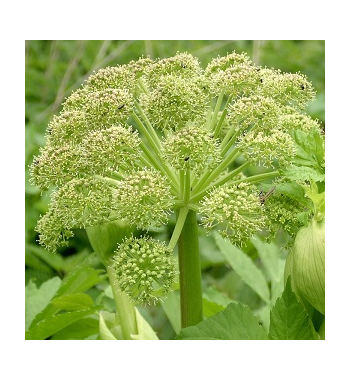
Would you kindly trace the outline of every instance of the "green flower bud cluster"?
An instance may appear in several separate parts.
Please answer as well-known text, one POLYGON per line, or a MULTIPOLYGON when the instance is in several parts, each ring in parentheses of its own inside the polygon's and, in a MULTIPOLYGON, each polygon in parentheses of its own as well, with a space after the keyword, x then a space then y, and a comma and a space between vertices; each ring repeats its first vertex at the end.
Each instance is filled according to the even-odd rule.
POLYGON ((126 122, 133 107, 133 98, 131 93, 125 88, 120 89, 108 88, 97 91, 90 91, 88 87, 87 87, 72 94, 65 102, 63 106, 65 111, 80 109, 84 114, 85 127, 86 125, 89 130, 99 129, 103 127, 126 122))
POLYGON ((309 116, 305 114, 298 113, 291 107, 286 108, 286 112, 281 114, 279 120, 282 129, 287 131, 290 130, 301 130, 307 132, 314 130, 320 130, 320 125, 318 121, 313 119, 309 116))
MULTIPOLYGON (((296 221, 293 209, 286 213, 282 207, 268 208, 261 203, 257 183, 269 182, 280 174, 279 170, 292 162, 296 151, 291 131, 313 129, 318 124, 306 115, 302 109, 315 97, 312 86, 301 73, 293 74, 255 66, 246 54, 233 53, 213 59, 204 69, 196 58, 187 53, 178 53, 173 57, 155 60, 141 58, 126 65, 104 68, 91 75, 81 87, 70 95, 62 105, 62 111, 48 124, 46 144, 30 166, 32 182, 43 190, 53 192, 48 213, 38 222, 39 242, 52 251, 65 244, 75 228, 82 228, 116 220, 147 230, 151 227, 166 224, 171 213, 186 209, 199 212, 204 227, 210 230, 215 227, 235 244, 240 245, 253 234, 269 225, 269 219, 285 226, 296 221), (247 177, 249 166, 261 165, 265 167, 259 175, 247 177)), ((126 243, 118 252, 125 251, 123 266, 136 255, 130 253, 148 247, 143 255, 162 253, 161 258, 166 258, 163 244, 143 240, 136 243, 126 243)), ((141 273, 129 291, 136 298, 136 287, 143 291, 142 301, 153 295, 153 280, 141 278, 141 273)), ((146 271, 159 271, 140 266, 139 259, 135 266, 146 271)), ((131 279, 132 270, 130 266, 127 279, 131 279)), ((127 291, 126 280, 120 282, 127 291)))
POLYGON ((82 156, 82 151, 79 147, 75 146, 68 141, 68 143, 57 147, 50 145, 40 149, 40 155, 34 158, 34 160, 30 168, 32 182, 37 186, 43 190, 47 190, 52 186, 61 186, 74 179, 84 177, 86 168, 82 156))
POLYGON ((260 166, 272 167, 277 166, 276 162, 278 162, 278 166, 285 166, 291 163, 291 159, 296 155, 296 149, 293 140, 288 134, 283 133, 283 131, 277 129, 273 129, 267 134, 255 131, 248 133, 239 140, 238 146, 244 153, 245 159, 260 166))
POLYGON ((119 171, 120 167, 132 168, 137 160, 141 156, 141 152, 139 148, 141 141, 137 133, 133 132, 131 128, 120 125, 115 125, 106 129, 92 131, 83 139, 82 144, 85 162, 89 165, 92 173, 97 173, 104 174, 109 172, 107 171, 119 171))
POLYGON ((276 232, 280 226, 292 237, 294 237, 303 224, 300 217, 301 216, 306 213, 305 210, 305 206, 287 196, 288 195, 278 194, 276 191, 264 204, 265 210, 265 214, 267 218, 268 224, 268 229, 272 232, 276 232))
POLYGON ((165 77, 172 76, 184 79, 188 78, 189 80, 193 79, 197 79, 197 77, 201 76, 202 70, 199 63, 198 59, 187 53, 178 53, 173 57, 156 60, 145 69, 145 79, 149 86, 153 88, 157 87, 159 82, 165 77))
POLYGON ((299 73, 283 73, 279 70, 269 69, 264 69, 260 70, 261 80, 261 85, 259 92, 264 96, 268 96, 272 98, 281 105, 294 107, 297 109, 303 109, 315 96, 315 91, 305 76, 299 73))
POLYGON ((218 95, 223 92, 227 95, 232 95, 236 97, 251 93, 257 86, 260 80, 258 69, 244 52, 243 54, 232 53, 227 55, 226 57, 220 57, 211 61, 207 67, 205 73, 209 87, 210 93, 218 95))
POLYGON ((167 222, 172 204, 172 197, 169 186, 165 177, 155 170, 144 169, 131 173, 126 176, 124 180, 119 181, 117 188, 113 190, 113 201, 118 219, 123 220, 141 229, 147 230, 150 226, 159 227, 167 222))
POLYGON ((163 142, 162 147, 164 156, 175 170, 185 170, 189 169, 198 175, 205 169, 209 170, 215 167, 221 160, 219 145, 218 139, 214 139, 213 134, 202 127, 189 125, 175 132, 170 132, 163 142))
POLYGON ((257 188, 253 185, 242 182, 238 185, 228 186, 226 185, 215 189, 207 196, 202 200, 200 211, 203 216, 202 220, 204 227, 208 229, 217 228, 222 236, 229 239, 233 244, 241 246, 246 240, 258 231, 263 229, 266 225, 266 221, 261 204, 257 195, 257 188))
POLYGON ((131 237, 119 244, 114 256, 112 267, 115 272, 118 287, 127 294, 135 303, 146 304, 154 304, 160 300, 163 296, 170 292, 172 287, 176 281, 178 273, 175 259, 172 253, 165 244, 148 237, 135 238, 131 237))
POLYGON ((253 164, 267 166, 265 167, 286 166, 291 164, 293 158, 296 154, 295 144, 288 132, 297 129, 307 130, 319 125, 309 117, 300 113, 291 107, 283 107, 272 98, 259 95, 253 95, 253 96, 241 98, 229 108, 227 118, 232 124, 232 133, 236 135, 237 144, 245 158, 253 164))
POLYGON ((163 130, 168 129, 173 129, 175 130, 183 128, 187 122, 195 120, 204 121, 207 110, 207 99, 202 84, 198 81, 169 74, 160 77, 156 88, 152 89, 146 94, 141 95, 140 103, 155 128, 159 128, 163 130))
POLYGON ((57 188, 52 194, 49 212, 42 217, 39 221, 36 230, 39 234, 39 243, 45 246, 51 251, 56 251, 57 247, 67 245, 67 239, 73 236, 73 228, 83 228, 104 223, 108 221, 112 210, 113 210, 111 189, 105 183, 93 178, 77 178, 71 180, 61 187, 57 188))
POLYGON ((87 80, 85 84, 85 88, 87 88, 91 91, 102 91, 106 89, 118 89, 122 88, 127 89, 132 92, 135 86, 136 75, 134 71, 127 68, 123 65, 124 66, 110 67, 102 68, 96 73, 90 76, 87 80))

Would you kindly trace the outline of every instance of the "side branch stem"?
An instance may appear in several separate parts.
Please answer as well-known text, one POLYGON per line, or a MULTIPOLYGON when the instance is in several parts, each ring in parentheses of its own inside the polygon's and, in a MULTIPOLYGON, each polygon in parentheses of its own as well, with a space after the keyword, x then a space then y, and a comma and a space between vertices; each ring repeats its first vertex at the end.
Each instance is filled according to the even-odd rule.
MULTIPOLYGON (((153 141, 157 148, 154 150, 159 154, 160 144, 159 138, 155 130, 151 124, 147 117, 144 113, 140 105, 135 101, 135 104, 136 108, 142 117, 146 125, 148 132, 151 137, 152 141, 153 141)), ((135 112, 132 116, 136 116, 135 112)))
MULTIPOLYGON (((194 203, 201 199, 208 191, 210 189, 221 185, 224 184, 234 177, 238 175, 240 173, 245 169, 250 166, 250 162, 246 162, 239 167, 232 171, 215 182, 210 184, 209 185, 208 187, 202 190, 198 193, 193 195, 192 199, 191 197, 191 202, 194 203)), ((239 182, 246 181, 245 179, 243 180, 239 180, 239 182)))
POLYGON ((189 211, 187 207, 182 207, 179 211, 175 227, 170 241, 168 245, 169 250, 173 251, 179 238, 186 220, 187 215, 189 211))
POLYGON ((276 177, 280 175, 280 172, 278 171, 274 171, 270 172, 267 172, 262 174, 250 176, 241 180, 236 180, 231 182, 230 184, 234 184, 242 182, 250 183, 252 184, 256 183, 272 178, 276 177))
POLYGON ((214 131, 214 136, 217 137, 220 135, 222 127, 224 121, 228 110, 227 111, 227 106, 231 103, 233 96, 230 96, 227 101, 225 107, 217 124, 214 131))
MULTIPOLYGON (((214 128, 214 124, 215 125, 217 120, 218 114, 220 110, 224 95, 223 91, 219 96, 217 100, 216 106, 214 110, 213 116, 211 122, 210 129, 214 128)), ((216 128, 214 132, 214 137, 217 138, 219 133, 218 128, 216 128)))
POLYGON ((193 191, 194 194, 200 192, 209 185, 212 181, 214 179, 229 165, 241 154, 237 148, 234 148, 229 155, 225 158, 223 160, 209 175, 205 174, 199 182, 198 182, 193 191))
POLYGON ((124 340, 130 340, 132 339, 131 335, 135 335, 138 334, 138 330, 136 321, 135 308, 131 302, 126 294, 121 292, 117 288, 116 281, 114 271, 107 265, 107 271, 109 278, 111 287, 116 306, 123 335, 124 340))
POLYGON ((133 117, 142 132, 151 146, 153 150, 154 154, 148 149, 143 142, 140 146, 142 150, 145 154, 148 160, 160 171, 170 179, 171 185, 176 192, 179 192, 179 187, 178 182, 175 175, 172 171, 164 162, 161 158, 161 153, 159 147, 160 143, 157 135, 152 126, 147 126, 147 129, 145 126, 135 113, 133 113, 133 117))

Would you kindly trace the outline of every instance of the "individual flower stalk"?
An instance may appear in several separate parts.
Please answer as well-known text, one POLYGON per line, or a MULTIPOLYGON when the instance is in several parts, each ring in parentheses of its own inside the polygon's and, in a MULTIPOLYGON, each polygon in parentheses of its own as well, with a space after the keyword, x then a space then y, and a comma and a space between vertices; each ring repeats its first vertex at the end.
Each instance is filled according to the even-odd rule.
POLYGON ((177 220, 172 237, 167 247, 147 236, 127 239, 117 247, 112 268, 117 282, 133 301, 144 303, 156 302, 158 297, 171 289, 176 273, 171 254, 178 242, 182 320, 182 326, 197 324, 202 318, 200 258, 198 244, 198 222, 210 231, 215 228, 234 244, 241 245, 253 234, 265 228, 269 217, 256 185, 279 177, 281 168, 292 162, 296 147, 289 131, 303 126, 303 108, 314 96, 311 84, 300 74, 292 74, 256 67, 246 55, 233 52, 224 57, 214 58, 204 70, 196 58, 186 53, 178 53, 174 57, 152 61, 146 58, 113 68, 102 69, 88 78, 85 84, 64 101, 62 112, 50 123, 47 135, 47 145, 34 160, 31 169, 33 181, 43 190, 54 189, 49 211, 37 225, 41 243, 53 250, 68 239, 76 228, 94 226, 116 220, 146 230, 166 224, 171 213, 176 213, 177 220), (258 175, 250 175, 249 169, 258 165, 264 168, 258 175))

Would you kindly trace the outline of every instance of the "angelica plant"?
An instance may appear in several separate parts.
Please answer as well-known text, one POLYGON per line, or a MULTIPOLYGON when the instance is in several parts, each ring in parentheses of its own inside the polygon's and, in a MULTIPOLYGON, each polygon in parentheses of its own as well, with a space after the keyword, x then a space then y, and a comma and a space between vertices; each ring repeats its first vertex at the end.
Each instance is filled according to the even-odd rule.
MULTIPOLYGON (((181 321, 183 327, 197 324, 203 319, 200 257, 198 241, 198 225, 203 226, 208 232, 216 230, 234 245, 241 246, 256 233, 268 230, 272 234, 283 225, 292 235, 300 208, 282 199, 266 206, 260 189, 271 183, 283 183, 283 170, 292 165, 297 152, 293 131, 300 130, 307 133, 318 129, 318 123, 306 115, 305 108, 315 95, 312 85, 302 73, 287 73, 255 65, 247 55, 234 52, 214 59, 203 69, 197 58, 187 53, 178 53, 173 57, 154 60, 143 58, 125 65, 103 68, 89 77, 84 84, 64 101, 61 112, 51 120, 47 128, 46 143, 30 167, 32 182, 43 190, 52 192, 48 211, 38 222, 39 243, 54 252, 60 247, 67 245, 76 228, 92 228, 116 222, 143 230, 143 237, 137 237, 129 234, 114 247, 112 255, 105 261, 113 289, 125 294, 131 302, 143 304, 156 303, 170 292, 179 277, 181 304, 181 321), (166 225, 172 213, 176 215, 176 223, 170 242, 160 242, 149 236, 148 230, 166 225), (178 250, 178 264, 173 253, 177 244, 178 250)), ((97 229, 100 241, 112 239, 97 229)))

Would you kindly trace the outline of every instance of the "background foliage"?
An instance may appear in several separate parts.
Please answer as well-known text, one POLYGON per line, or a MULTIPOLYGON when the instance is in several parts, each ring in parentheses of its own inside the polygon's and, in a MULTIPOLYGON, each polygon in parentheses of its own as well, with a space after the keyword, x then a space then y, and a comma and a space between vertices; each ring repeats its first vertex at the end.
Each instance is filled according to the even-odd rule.
MULTIPOLYGON (((52 116, 60 111, 61 103, 73 90, 79 87, 90 74, 102 67, 127 63, 142 56, 149 56, 154 59, 172 56, 177 52, 188 52, 198 57, 204 67, 213 57, 235 51, 239 53, 246 52, 257 64, 276 68, 289 72, 301 72, 307 75, 317 91, 316 101, 311 104, 308 111, 311 116, 320 120, 323 126, 325 122, 325 41, 246 41, 242 40, 210 41, 141 41, 33 41, 26 41, 25 93, 26 99, 25 121, 26 125, 26 151, 25 155, 26 191, 26 228, 25 232, 26 252, 26 301, 29 307, 26 311, 26 329, 39 312, 58 311, 70 304, 70 314, 76 314, 80 333, 77 338, 77 329, 72 323, 66 326, 61 322, 61 328, 55 333, 48 326, 38 328, 37 337, 59 339, 86 338, 95 339, 100 337, 96 330, 99 321, 93 315, 100 307, 107 313, 114 313, 114 306, 102 265, 93 252, 85 231, 77 231, 68 248, 60 250, 58 254, 51 254, 37 244, 37 236, 34 230, 39 216, 47 211, 49 198, 28 183, 28 166, 45 141, 45 130, 52 116), (94 280, 77 286, 74 282, 77 278, 94 280), (59 295, 52 302, 51 298, 54 294, 59 295)), ((238 249, 236 253, 228 253, 216 237, 207 237, 203 232, 200 238, 202 260, 204 301, 204 313, 207 318, 217 313, 231 302, 238 301, 249 305, 264 326, 269 327, 269 317, 267 313, 282 291, 282 276, 286 252, 280 248, 285 244, 285 236, 280 236, 268 247, 255 238, 243 249, 250 259, 248 265, 238 249), (256 273, 257 282, 251 282, 249 275, 256 273), (244 273, 249 268, 249 274, 244 273)), ((161 339, 174 339, 177 322, 173 307, 178 301, 175 293, 163 307, 138 308, 161 339)), ((169 239, 174 221, 164 230, 152 232, 159 239, 169 239)), ((107 325, 108 318, 105 314, 104 319, 107 325)))

